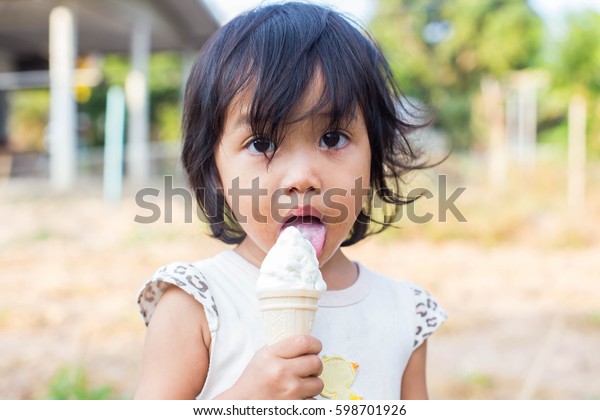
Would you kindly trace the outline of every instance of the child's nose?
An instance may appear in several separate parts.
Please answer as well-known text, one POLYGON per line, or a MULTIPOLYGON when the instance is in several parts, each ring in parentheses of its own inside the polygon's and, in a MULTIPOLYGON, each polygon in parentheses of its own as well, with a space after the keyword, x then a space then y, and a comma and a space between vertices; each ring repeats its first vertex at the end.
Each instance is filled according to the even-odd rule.
POLYGON ((298 153, 284 165, 285 174, 282 181, 282 187, 287 194, 294 192, 299 193, 305 193, 309 191, 320 193, 321 187, 321 182, 320 173, 318 169, 319 164, 315 156, 310 153, 298 153))

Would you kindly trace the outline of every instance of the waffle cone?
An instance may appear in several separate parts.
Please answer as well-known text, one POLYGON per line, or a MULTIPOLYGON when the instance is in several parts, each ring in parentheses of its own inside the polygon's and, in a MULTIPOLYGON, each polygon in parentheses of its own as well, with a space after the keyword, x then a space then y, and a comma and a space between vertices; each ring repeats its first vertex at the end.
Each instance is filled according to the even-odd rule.
POLYGON ((259 303, 259 307, 262 313, 265 332, 268 344, 272 344, 279 340, 292 335, 301 334, 309 335, 311 333, 317 309, 318 301, 321 295, 320 291, 312 289, 277 289, 275 290, 262 290, 257 292, 259 303))

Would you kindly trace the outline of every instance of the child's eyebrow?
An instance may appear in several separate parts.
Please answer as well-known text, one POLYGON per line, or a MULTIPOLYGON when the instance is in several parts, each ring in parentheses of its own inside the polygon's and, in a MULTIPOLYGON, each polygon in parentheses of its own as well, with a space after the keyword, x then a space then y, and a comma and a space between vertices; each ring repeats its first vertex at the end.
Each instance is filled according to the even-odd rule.
POLYGON ((233 123, 233 127, 234 129, 241 128, 246 128, 251 126, 249 114, 246 112, 241 113, 237 114, 233 123))

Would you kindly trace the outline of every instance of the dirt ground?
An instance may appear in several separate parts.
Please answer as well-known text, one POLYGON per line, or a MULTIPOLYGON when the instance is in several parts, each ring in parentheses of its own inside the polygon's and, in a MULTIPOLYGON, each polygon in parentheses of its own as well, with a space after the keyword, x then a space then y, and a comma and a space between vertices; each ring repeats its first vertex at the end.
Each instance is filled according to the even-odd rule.
MULTIPOLYGON (((104 204, 97 184, 68 196, 51 195, 45 182, 12 182, 0 185, 0 353, 0 399, 45 398, 49 382, 61 367, 83 366, 92 386, 110 385, 117 397, 132 397, 138 378, 145 328, 133 299, 142 283, 158 266, 176 260, 193 261, 210 256, 227 247, 205 236, 199 223, 184 224, 180 202, 176 202, 174 223, 137 224, 133 220, 136 215, 145 214, 129 195, 121 204, 104 204)), ((599 399, 600 391, 600 240, 596 239, 572 246, 544 247, 528 241, 505 242, 483 245, 467 238, 437 240, 399 233, 394 237, 371 238, 348 249, 348 254, 371 268, 391 277, 411 279, 427 288, 451 314, 448 322, 429 340, 428 373, 430 396, 436 399, 599 399)))

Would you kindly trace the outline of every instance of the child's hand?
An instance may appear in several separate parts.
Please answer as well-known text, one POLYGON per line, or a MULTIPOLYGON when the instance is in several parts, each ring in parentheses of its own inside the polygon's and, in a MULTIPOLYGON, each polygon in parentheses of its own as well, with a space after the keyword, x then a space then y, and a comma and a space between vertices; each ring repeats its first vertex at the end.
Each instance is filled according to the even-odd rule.
POLYGON ((322 362, 318 355, 322 348, 321 342, 314 337, 307 335, 295 335, 281 340, 271 345, 261 348, 254 356, 238 380, 232 388, 220 396, 221 398, 252 399, 306 399, 317 395, 323 390, 323 382, 318 376, 322 371, 322 362))

